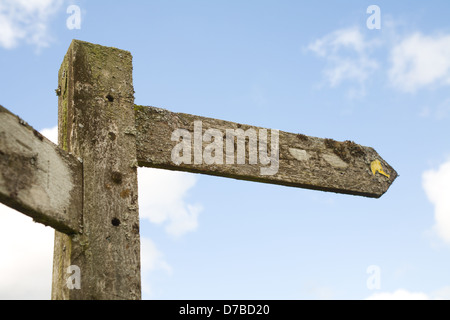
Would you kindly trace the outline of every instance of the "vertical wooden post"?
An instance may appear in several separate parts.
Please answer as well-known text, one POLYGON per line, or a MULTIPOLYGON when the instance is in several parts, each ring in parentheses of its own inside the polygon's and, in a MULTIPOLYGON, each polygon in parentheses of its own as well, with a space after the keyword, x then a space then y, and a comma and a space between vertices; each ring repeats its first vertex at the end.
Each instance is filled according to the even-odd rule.
POLYGON ((141 299, 139 218, 138 209, 136 145, 134 107, 134 92, 132 82, 132 55, 127 51, 111 48, 74 40, 71 44, 59 71, 58 130, 59 146, 83 160, 83 214, 81 223, 82 233, 69 236, 56 231, 55 240, 52 292, 52 299, 141 299), (66 282, 71 275, 67 268, 74 265, 79 267, 81 278, 80 289, 69 289, 66 282))

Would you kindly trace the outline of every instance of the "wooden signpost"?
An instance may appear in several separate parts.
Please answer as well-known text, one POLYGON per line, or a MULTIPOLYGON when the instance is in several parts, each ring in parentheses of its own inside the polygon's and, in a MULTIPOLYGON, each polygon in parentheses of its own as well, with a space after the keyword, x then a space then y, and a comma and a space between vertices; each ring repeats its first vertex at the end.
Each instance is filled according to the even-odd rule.
POLYGON ((377 198, 384 194, 397 176, 396 171, 371 148, 362 146, 350 141, 341 142, 245 125, 214 119, 172 112, 154 107, 135 106, 132 79, 132 58, 130 52, 74 40, 71 44, 61 66, 58 80, 58 129, 59 147, 53 144, 18 117, 0 106, 0 200, 5 204, 56 230, 53 269, 52 299, 141 299, 140 248, 137 177, 137 167, 142 166, 185 171, 304 188, 377 198), (71 285, 71 274, 74 265, 80 273, 80 282, 78 286, 71 285))

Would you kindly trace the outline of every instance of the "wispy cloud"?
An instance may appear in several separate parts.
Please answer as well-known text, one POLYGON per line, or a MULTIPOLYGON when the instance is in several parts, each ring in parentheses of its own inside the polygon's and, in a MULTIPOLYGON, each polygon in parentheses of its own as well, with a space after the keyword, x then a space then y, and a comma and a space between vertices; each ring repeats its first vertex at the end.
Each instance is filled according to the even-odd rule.
POLYGON ((389 71, 389 78, 393 86, 404 92, 414 92, 419 89, 435 84, 442 85, 450 85, 450 35, 442 35, 436 36, 424 35, 421 33, 415 33, 406 37, 392 48, 390 52, 391 67, 389 71))
POLYGON ((158 250, 154 242, 150 239, 146 237, 141 237, 141 265, 142 287, 142 294, 146 296, 151 296, 153 293, 151 283, 151 274, 156 271, 161 270, 170 275, 172 272, 172 268, 166 260, 162 252, 158 250))
POLYGON ((447 99, 443 101, 432 107, 428 106, 423 107, 419 114, 421 117, 428 118, 426 117, 431 118, 439 121, 444 119, 447 118, 450 113, 450 99, 447 99))
POLYGON ((49 45, 51 38, 48 31, 48 26, 50 18, 58 11, 64 0, 2 0, 0 3, 0 47, 7 49, 11 49, 19 45, 21 41, 34 45, 38 48, 45 47, 49 45))
POLYGON ((353 96, 357 95, 362 96, 365 92, 365 82, 370 76, 379 66, 376 60, 370 57, 370 53, 373 48, 379 44, 374 40, 369 41, 365 39, 361 31, 357 27, 350 28, 337 30, 319 39, 308 45, 307 49, 313 52, 318 56, 326 60, 327 65, 324 70, 324 74, 330 86, 335 87, 346 81, 358 86, 350 89, 349 93, 353 96))
POLYGON ((316 40, 308 45, 307 49, 326 61, 326 65, 323 70, 324 75, 331 88, 345 83, 355 86, 348 91, 364 95, 366 81, 377 72, 383 71, 383 76, 393 89, 406 93, 413 93, 420 89, 450 85, 450 34, 429 35, 418 32, 398 33, 395 24, 385 23, 387 30, 378 37, 368 40, 359 28, 345 28, 334 31, 316 40), (381 70, 380 65, 386 63, 387 69, 381 70), (375 59, 375 48, 380 49, 375 59))

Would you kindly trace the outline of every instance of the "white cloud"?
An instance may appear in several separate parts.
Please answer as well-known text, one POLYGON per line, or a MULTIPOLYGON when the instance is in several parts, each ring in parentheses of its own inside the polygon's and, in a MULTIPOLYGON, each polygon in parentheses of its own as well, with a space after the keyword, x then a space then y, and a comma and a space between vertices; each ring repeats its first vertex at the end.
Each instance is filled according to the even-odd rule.
POLYGON ((363 52, 366 46, 362 35, 358 28, 348 28, 344 29, 337 30, 329 34, 309 45, 309 49, 315 52, 320 56, 324 57, 332 53, 336 53, 342 49, 349 48, 358 52, 363 52))
POLYGON ((314 297, 314 299, 324 300, 328 300, 333 299, 333 296, 335 296, 335 290, 334 290, 330 287, 320 285, 311 281, 306 285, 305 290, 310 296, 314 297))
MULTIPOLYGON (((154 224, 164 225, 167 233, 173 236, 178 237, 188 232, 196 230, 198 223, 198 216, 202 208, 198 205, 193 205, 186 202, 185 198, 188 192, 196 183, 197 179, 194 174, 157 169, 147 168, 138 168, 139 198, 139 210, 141 219, 147 219, 154 224)), ((172 273, 172 268, 151 239, 141 236, 142 293, 147 297, 154 295, 151 278, 153 273, 161 270, 170 276, 172 273)))
POLYGON ((146 272, 161 269, 169 273, 173 272, 170 266, 165 260, 162 253, 157 249, 155 244, 151 239, 146 237, 142 237, 141 242, 141 248, 142 254, 141 258, 142 264, 142 270, 146 272))
POLYGON ((139 209, 141 218, 145 218, 154 223, 159 224, 166 223, 166 232, 174 236, 180 236, 197 228, 198 222, 198 216, 202 209, 200 205, 194 205, 186 203, 184 199, 188 192, 195 184, 197 180, 194 174, 150 168, 138 168, 139 195, 139 209))
POLYGON ((41 134, 51 141, 56 144, 58 143, 58 127, 56 126, 52 128, 46 128, 40 131, 41 134))
POLYGON ((355 82, 359 85, 357 89, 354 88, 349 91, 353 95, 364 95, 364 83, 368 78, 378 67, 378 63, 370 57, 370 50, 379 43, 376 41, 370 41, 366 40, 361 32, 358 28, 349 28, 337 30, 317 40, 309 45, 307 49, 313 52, 327 61, 327 66, 324 71, 324 73, 331 87, 335 87, 345 81, 355 82))
MULTIPOLYGON (((354 88, 350 89, 349 94, 354 95, 364 95, 364 85, 366 81, 379 67, 379 63, 372 57, 373 49, 377 47, 384 49, 385 55, 391 61, 387 72, 388 80, 392 87, 401 91, 412 93, 422 88, 439 85, 450 85, 450 34, 426 35, 419 32, 402 35, 397 34, 395 25, 388 24, 387 33, 380 34, 383 38, 367 40, 358 28, 349 28, 336 30, 313 42, 306 48, 326 60, 326 66, 323 72, 330 86, 335 87, 345 82, 359 84, 354 88)), ((444 106, 437 112, 436 117, 441 118, 447 114, 448 109, 444 106)))
POLYGON ((433 84, 450 85, 450 35, 430 36, 424 35, 420 33, 415 33, 406 37, 392 48, 390 55, 392 65, 389 71, 389 77, 392 84, 397 88, 406 92, 413 92, 420 88, 428 86, 433 84))
POLYGON ((435 297, 436 300, 450 300, 450 286, 446 286, 432 293, 433 297, 435 297))
POLYGON ((51 293, 52 271, 53 253, 54 230, 32 221, 32 219, 10 208, 0 204, 0 300, 27 299, 51 299, 51 293))
POLYGON ((162 270, 169 275, 172 274, 172 267, 165 261, 164 256, 157 248, 153 241, 150 239, 145 237, 141 237, 141 267, 142 289, 142 295, 148 296, 152 295, 151 282, 150 277, 152 272, 159 270, 162 270))
MULTIPOLYGON (((19 212, 0 204, 0 300, 36 299, 43 300, 50 299, 51 295, 54 230, 32 221, 32 219, 19 212)), ((153 272, 161 270, 168 275, 172 275, 172 268, 166 261, 163 254, 159 251, 152 240, 141 236, 141 261, 142 291, 144 295, 148 296, 152 294, 150 278, 153 272)))
POLYGON ((446 286, 439 289, 435 291, 430 294, 422 293, 424 292, 413 292, 403 289, 399 289, 392 292, 378 292, 373 294, 369 296, 366 300, 450 300, 450 287, 446 286))
POLYGON ((402 289, 399 289, 393 292, 383 292, 375 293, 368 297, 367 300, 429 300, 430 298, 425 293, 419 292, 410 292, 406 290, 402 289))
POLYGON ((51 39, 48 32, 48 28, 49 18, 56 13, 63 3, 63 0, 2 0, 0 3, 0 46, 7 49, 11 49, 17 46, 22 41, 35 45, 39 48, 48 46, 51 39))
POLYGON ((429 170, 423 173, 422 179, 423 187, 428 198, 434 206, 434 215, 435 221, 434 230, 440 238, 444 240, 448 244, 450 244, 450 166, 450 160, 441 165, 437 170, 429 170))

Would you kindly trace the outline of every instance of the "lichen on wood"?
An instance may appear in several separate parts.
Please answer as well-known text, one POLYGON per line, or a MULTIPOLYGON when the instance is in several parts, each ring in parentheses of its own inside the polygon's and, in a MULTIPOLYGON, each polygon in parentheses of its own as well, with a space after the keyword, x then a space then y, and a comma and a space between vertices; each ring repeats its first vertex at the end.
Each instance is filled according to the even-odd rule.
POLYGON ((126 51, 75 40, 71 44, 61 66, 58 85, 62 88, 58 101, 59 109, 59 135, 61 146, 83 160, 83 203, 82 234, 70 237, 56 232, 55 241, 52 299, 141 299, 140 268, 140 246, 139 233, 134 231, 139 229, 139 219, 137 199, 137 169, 129 164, 136 161, 135 136, 125 132, 131 128, 134 129, 134 92, 132 82, 132 55, 126 51), (66 270, 69 265, 78 265, 81 271, 81 290, 69 290, 66 285, 67 275, 66 270), (115 226, 111 221, 121 221, 115 226))
POLYGON ((37 222, 50 226, 63 233, 70 234, 80 232, 80 222, 82 211, 82 164, 74 156, 63 151, 18 117, 0 105, 0 166, 1 170, 0 177, 0 200, 5 204, 31 217, 37 222))
MULTIPOLYGON (((172 159, 172 151, 178 142, 171 139, 172 133, 176 130, 187 130, 193 137, 194 133, 194 122, 199 121, 203 124, 201 136, 209 129, 216 129, 224 133, 229 129, 240 129, 244 130, 253 129, 257 132, 268 129, 182 113, 175 113, 163 109, 152 107, 135 106, 137 141, 137 157, 139 165, 143 166, 198 173, 259 182, 347 194, 378 198, 385 193, 397 176, 396 172, 388 163, 383 160, 373 148, 362 146, 351 141, 342 142, 331 139, 325 139, 279 131, 279 168, 275 175, 261 175, 261 168, 265 166, 261 163, 251 164, 249 160, 248 143, 246 145, 246 158, 244 164, 230 163, 216 164, 175 163, 172 159), (390 173, 390 178, 372 174, 370 167, 371 162, 376 159, 380 160, 386 171, 390 173)), ((201 141, 202 152, 209 142, 201 141)), ((223 154, 226 153, 226 143, 223 143, 223 154)))

